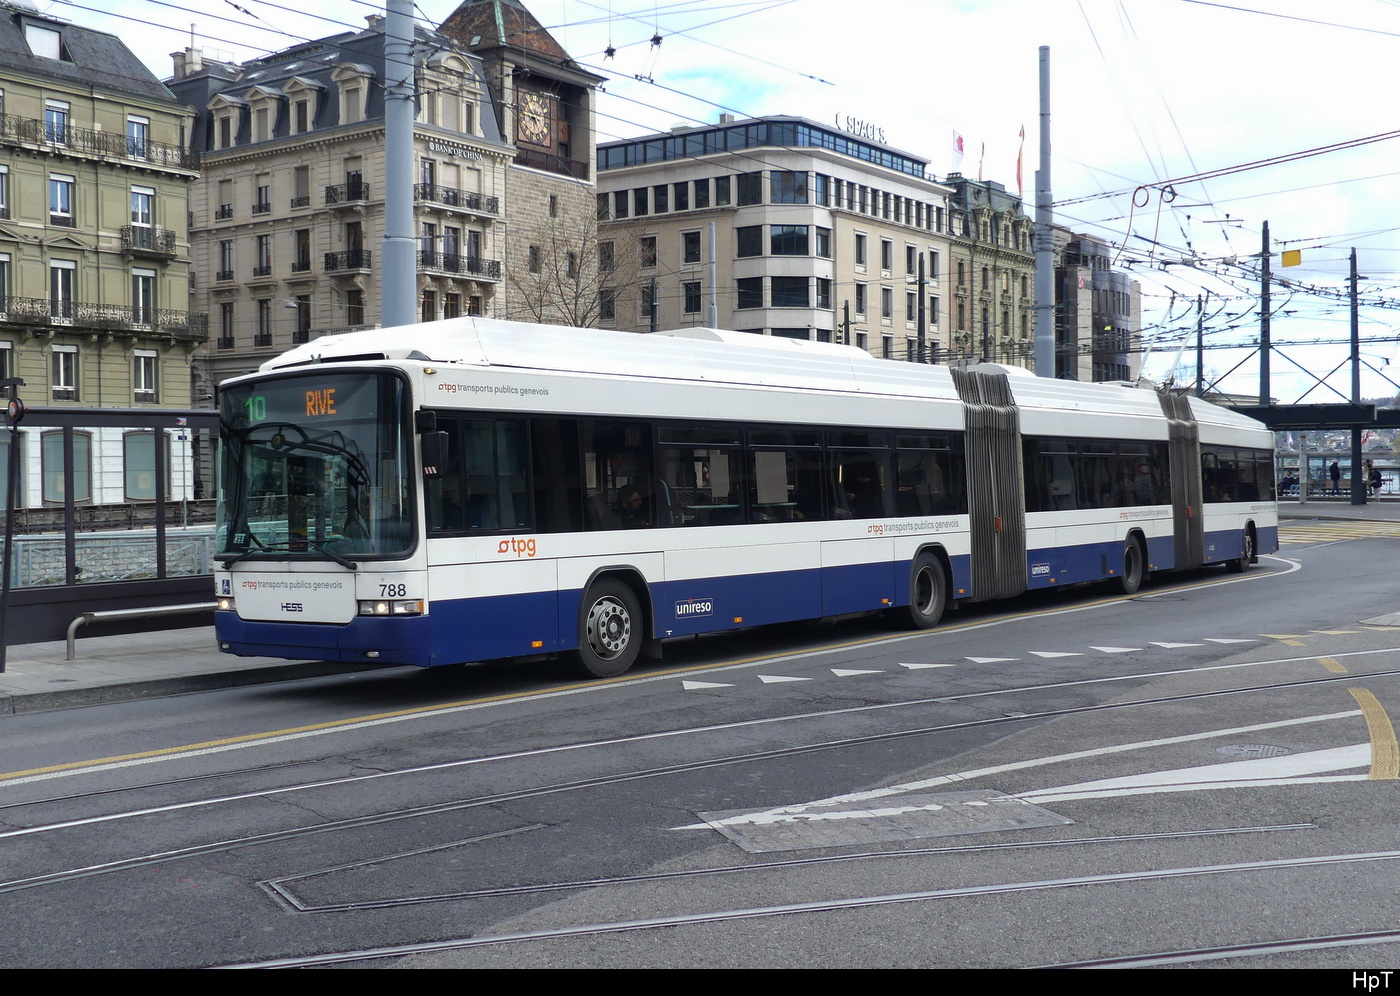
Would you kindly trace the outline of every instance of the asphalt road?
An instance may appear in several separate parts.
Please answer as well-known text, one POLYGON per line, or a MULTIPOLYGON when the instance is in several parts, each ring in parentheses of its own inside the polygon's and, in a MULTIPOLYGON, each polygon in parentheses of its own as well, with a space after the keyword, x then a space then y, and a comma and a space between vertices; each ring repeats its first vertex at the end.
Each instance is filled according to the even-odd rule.
POLYGON ((0 719, 0 893, 10 927, 0 958, 5 967, 122 967, 325 964, 395 967, 1013 967, 1094 963, 1370 969, 1396 958, 1400 844, 1394 818, 1400 759, 1391 718, 1400 710, 1400 625, 1391 577, 1400 527, 1373 523, 1288 524, 1282 551, 1242 577, 1213 571, 1155 581, 1132 599, 1091 588, 960 610, 933 633, 897 632, 874 622, 764 630, 682 644, 620 680, 578 684, 557 664, 428 671, 399 669, 0 719))

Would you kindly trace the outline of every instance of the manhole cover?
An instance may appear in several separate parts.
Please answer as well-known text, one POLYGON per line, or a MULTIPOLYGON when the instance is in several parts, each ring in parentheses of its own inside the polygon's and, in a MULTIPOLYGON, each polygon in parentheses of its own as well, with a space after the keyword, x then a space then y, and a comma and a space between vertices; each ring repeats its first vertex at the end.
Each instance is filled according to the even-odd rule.
POLYGON ((1293 752, 1289 749, 1284 747, 1269 745, 1230 745, 1217 748, 1217 752, 1226 755, 1245 758, 1265 758, 1286 755, 1293 752))
POLYGON ((707 823, 739 846, 752 853, 855 844, 865 844, 1069 824, 1074 821, 1009 795, 992 791, 969 791, 939 794, 911 793, 860 802, 818 803, 763 811, 741 810, 697 814, 707 823))

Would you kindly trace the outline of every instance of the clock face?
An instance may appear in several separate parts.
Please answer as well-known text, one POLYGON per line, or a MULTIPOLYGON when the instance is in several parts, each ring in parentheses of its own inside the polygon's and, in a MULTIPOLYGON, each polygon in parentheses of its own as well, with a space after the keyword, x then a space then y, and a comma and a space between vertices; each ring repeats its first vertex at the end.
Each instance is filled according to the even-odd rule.
POLYGON ((518 132, 521 139, 540 146, 548 145, 550 136, 550 108, 548 98, 537 93, 523 93, 518 104, 518 132))

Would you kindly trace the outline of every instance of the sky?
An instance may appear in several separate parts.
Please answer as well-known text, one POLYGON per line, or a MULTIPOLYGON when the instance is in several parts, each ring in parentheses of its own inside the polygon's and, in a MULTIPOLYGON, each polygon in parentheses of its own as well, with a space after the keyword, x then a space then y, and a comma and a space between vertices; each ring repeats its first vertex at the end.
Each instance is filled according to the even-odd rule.
MULTIPOLYGON (((1344 401, 1351 392, 1348 288, 1349 252, 1358 253, 1363 398, 1400 394, 1400 116, 1393 111, 1393 66, 1400 61, 1400 0, 1230 0, 683 0, 525 0, 527 7, 581 65, 608 78, 597 107, 600 142, 716 120, 722 111, 743 116, 790 114, 832 124, 851 116, 883 129, 887 144, 925 159, 938 178, 954 169, 1015 189, 1024 128, 1023 194, 1032 206, 1039 145, 1039 48, 1049 46, 1053 193, 1058 223, 1109 241, 1116 259, 1142 286, 1146 376, 1194 383, 1198 296, 1205 333, 1207 379, 1222 391, 1258 393, 1259 260, 1267 221, 1273 270, 1271 392, 1281 403, 1344 401), (1301 250, 1301 265, 1283 268, 1284 250, 1301 250), (955 158, 954 134, 962 135, 964 156, 955 158), (1305 371, 1328 376, 1321 387, 1305 371)), ((170 53, 191 45, 241 60, 359 26, 383 5, 352 0, 300 4, 244 0, 33 0, 45 12, 119 35, 162 79, 171 73, 170 53)), ((417 0, 418 17, 436 25, 456 7, 457 0, 417 0)))

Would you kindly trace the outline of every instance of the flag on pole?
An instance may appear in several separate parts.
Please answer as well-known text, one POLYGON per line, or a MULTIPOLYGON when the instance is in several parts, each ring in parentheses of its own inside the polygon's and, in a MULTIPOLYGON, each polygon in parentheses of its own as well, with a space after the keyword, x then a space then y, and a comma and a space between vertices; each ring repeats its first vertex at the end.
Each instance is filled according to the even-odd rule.
POLYGON ((977 178, 980 183, 983 179, 983 164, 985 156, 985 141, 983 141, 980 146, 978 169, 978 174, 977 178))
POLYGON ((1019 132, 1020 142, 1020 146, 1018 150, 1018 155, 1016 171, 1016 176, 1018 188, 1018 196, 1023 197, 1023 190, 1022 173, 1025 131, 1024 125, 1022 125, 1019 132))
POLYGON ((964 138, 959 132, 953 131, 953 166, 955 170, 960 169, 964 154, 964 138))

